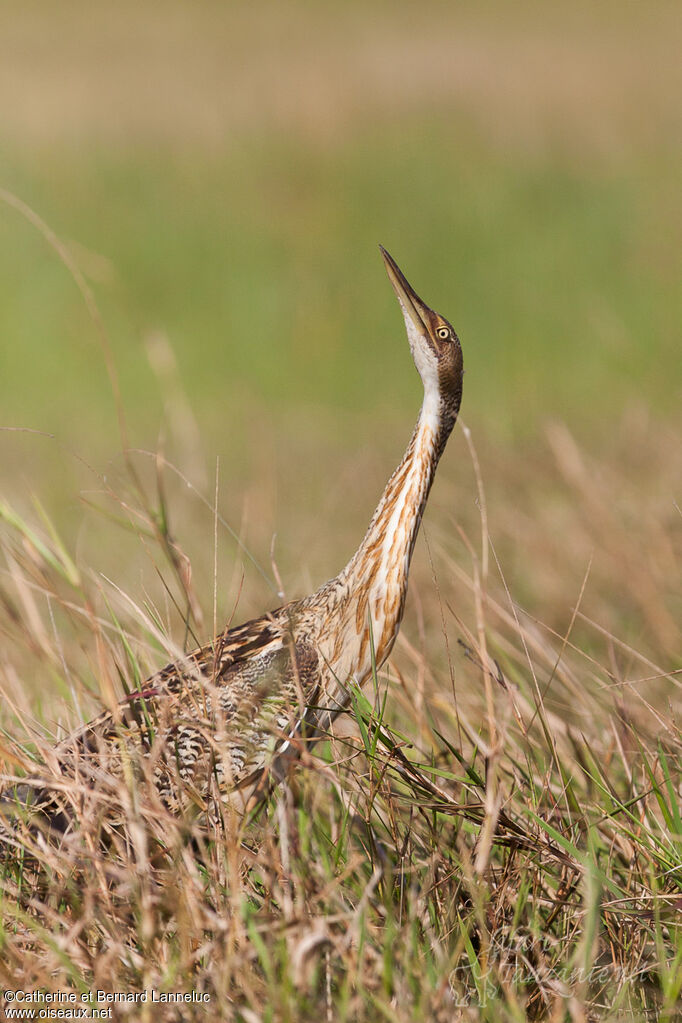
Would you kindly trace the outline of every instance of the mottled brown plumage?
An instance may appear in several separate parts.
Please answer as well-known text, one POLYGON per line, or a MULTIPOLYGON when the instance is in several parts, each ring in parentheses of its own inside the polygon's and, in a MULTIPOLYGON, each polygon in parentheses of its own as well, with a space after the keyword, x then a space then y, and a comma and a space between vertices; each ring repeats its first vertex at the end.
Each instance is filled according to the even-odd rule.
MULTIPOLYGON (((288 761, 328 728, 336 714, 348 704, 348 683, 364 684, 371 675, 373 661, 379 668, 392 650, 402 619, 411 556, 435 470, 458 413, 462 383, 462 359, 459 341, 450 324, 422 303, 391 257, 382 248, 385 264, 403 313, 412 354, 424 385, 424 402, 406 453, 388 482, 359 549, 340 573, 310 596, 289 603, 243 625, 228 629, 212 642, 158 672, 113 712, 106 712, 58 745, 53 752, 57 775, 80 782, 80 789, 105 795, 130 764, 140 763, 140 751, 164 804, 174 810, 213 819, 228 802, 241 814, 268 785, 280 779, 288 761)), ((66 830, 77 811, 73 794, 45 786, 33 791, 32 805, 41 808, 52 829, 66 830)), ((27 800, 27 787, 13 796, 27 800)))

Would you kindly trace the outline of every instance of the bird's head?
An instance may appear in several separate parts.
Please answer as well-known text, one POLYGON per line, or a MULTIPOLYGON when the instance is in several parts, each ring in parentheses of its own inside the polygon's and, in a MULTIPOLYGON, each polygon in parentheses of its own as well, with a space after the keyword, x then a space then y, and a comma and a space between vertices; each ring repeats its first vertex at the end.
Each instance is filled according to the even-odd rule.
POLYGON ((445 318, 428 307, 415 292, 394 260, 384 248, 380 247, 389 277, 400 304, 414 361, 423 383, 427 398, 438 396, 442 412, 454 421, 461 401, 463 369, 462 351, 458 337, 452 326, 445 318))

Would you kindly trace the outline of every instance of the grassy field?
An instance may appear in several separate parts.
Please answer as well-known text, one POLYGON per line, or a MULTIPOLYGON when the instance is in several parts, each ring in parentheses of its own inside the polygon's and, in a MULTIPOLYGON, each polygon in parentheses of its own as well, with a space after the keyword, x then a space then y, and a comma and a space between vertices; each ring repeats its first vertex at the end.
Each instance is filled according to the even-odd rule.
POLYGON ((254 821, 206 837, 164 815, 144 784, 107 793, 135 824, 135 840, 101 859, 89 817, 76 848, 35 850, 41 869, 7 858, 0 928, 0 984, 7 990, 200 992, 210 1003, 115 1005, 118 1019, 365 1020, 676 1020, 682 986, 681 517, 680 373, 680 23, 670 5, 499 5, 392 4, 190 5, 170 0, 162 18, 151 5, 25 5, 6 16, 0 46, 0 377, 2 480, 0 499, 0 748, 5 776, 32 770, 54 741, 180 650, 233 616, 238 622, 277 604, 278 574, 287 597, 302 595, 336 572, 356 545, 415 419, 420 390, 376 243, 389 247, 423 298, 453 321, 462 339, 466 368, 463 415, 474 445, 458 427, 442 462, 414 560, 406 618, 391 661, 343 722, 254 821), (66 263, 71 261, 93 295, 105 330, 102 336, 66 263), (121 386, 118 410, 106 356, 121 386))
MULTIPOLYGON (((418 558, 412 583, 410 611, 389 668, 381 672, 363 698, 358 692, 334 736, 315 751, 251 822, 226 821, 209 836, 164 810, 145 772, 85 795, 66 783, 79 808, 79 830, 63 848, 44 848, 19 828, 22 852, 5 850, 2 910, 2 984, 10 989, 74 992, 91 1007, 107 1008, 94 992, 192 993, 203 1002, 115 1005, 114 1019, 360 1020, 677 1019, 682 981, 680 819, 679 636, 679 527, 637 504, 638 523, 627 521, 628 481, 582 455, 561 427, 552 436, 556 465, 536 463, 515 481, 519 499, 494 539, 474 513, 427 527, 428 559, 418 558), (508 590, 496 560, 511 540, 525 553, 525 594, 508 590), (104 808, 127 819, 131 838, 99 851, 104 808), (536 474, 549 479, 557 466, 567 479, 567 494, 555 485, 540 497, 536 474), (625 503, 614 508, 614 487, 625 503)), ((51 775, 51 743, 120 693, 119 678, 130 686, 208 630, 213 616, 209 586, 191 587, 169 554, 157 507, 144 508, 131 484, 117 508, 137 542, 139 560, 157 567, 165 583, 127 593, 68 553, 46 521, 5 520, 3 598, 5 777, 51 775)), ((236 602, 242 579, 233 571, 229 590, 220 577, 220 597, 236 602)), ((170 520, 188 498, 169 502, 170 520)), ((462 487, 478 487, 471 469, 462 487)))

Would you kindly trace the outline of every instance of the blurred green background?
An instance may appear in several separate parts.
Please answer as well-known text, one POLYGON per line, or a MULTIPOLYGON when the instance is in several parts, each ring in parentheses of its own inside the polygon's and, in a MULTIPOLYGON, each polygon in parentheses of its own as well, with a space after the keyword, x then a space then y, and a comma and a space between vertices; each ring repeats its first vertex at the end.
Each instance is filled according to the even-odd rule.
MULTIPOLYGON (((377 456, 355 514, 364 520, 416 417, 420 389, 376 244, 386 245, 426 301, 450 318, 463 340, 466 370, 463 416, 478 436, 513 452, 542 434, 548 420, 564 420, 588 447, 623 429, 634 405, 656 419, 677 422, 682 378, 679 333, 682 311, 679 183, 682 178, 682 24, 676 4, 474 3, 163 3, 92 4, 38 1, 4 6, 0 42, 0 184, 32 207, 61 238, 96 293, 117 365, 132 445, 154 449, 162 432, 169 452, 192 476, 195 449, 211 468, 219 455, 227 491, 268 475, 293 507, 338 508, 358 484, 353 472, 329 481, 342 453, 373 447, 377 456)), ((2 425, 47 431, 60 445, 31 434, 0 432, 5 491, 35 490, 59 517, 84 481, 70 450, 100 470, 120 450, 114 405, 96 332, 70 275, 36 229, 4 202, 0 207, 0 401, 2 425)))

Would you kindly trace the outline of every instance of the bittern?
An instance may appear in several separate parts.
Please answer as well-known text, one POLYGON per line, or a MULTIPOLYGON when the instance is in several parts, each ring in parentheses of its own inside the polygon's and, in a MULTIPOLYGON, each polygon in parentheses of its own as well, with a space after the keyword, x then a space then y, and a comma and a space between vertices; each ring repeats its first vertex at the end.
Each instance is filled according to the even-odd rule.
MULTIPOLYGON (((11 798, 32 804, 54 830, 65 831, 77 815, 83 789, 104 792, 112 778, 121 778, 124 763, 146 761, 162 801, 178 813, 193 805, 210 819, 228 802, 241 814, 284 775, 287 765, 310 743, 327 733, 334 718, 349 705, 351 684, 363 685, 391 653, 403 616, 411 557, 434 475, 460 407, 463 374, 461 344, 451 324, 421 301, 389 253, 381 249, 386 269, 401 308, 413 359, 423 384, 424 395, 417 423, 404 455, 385 487, 360 547, 340 573, 308 597, 292 601, 238 627, 229 627, 211 642, 156 673, 112 711, 105 712, 55 747, 51 760, 63 781, 78 779, 79 785, 16 786, 11 798)), ((6 808, 11 795, 5 791, 2 804, 6 808)))

